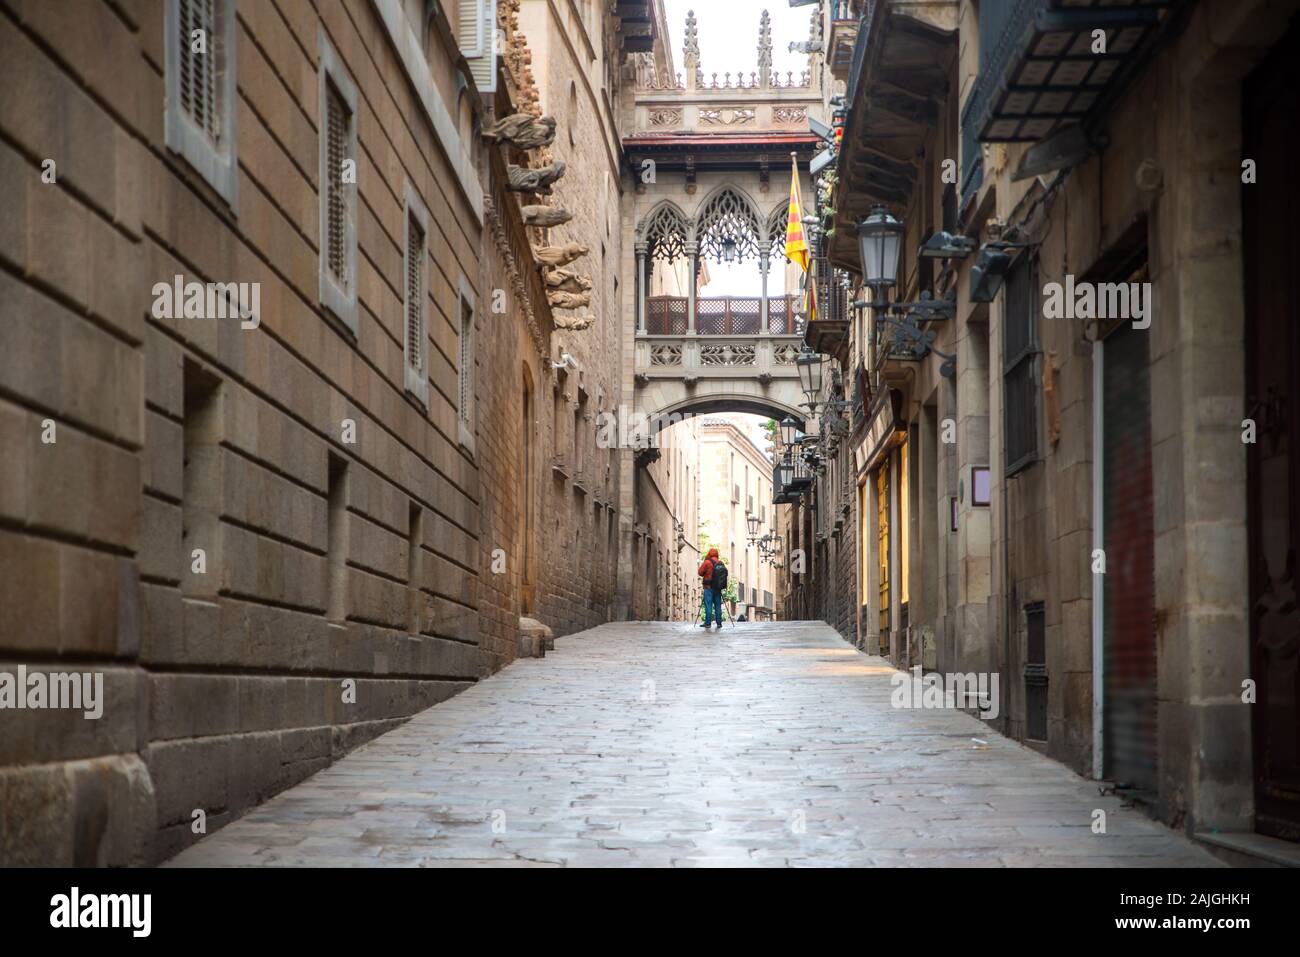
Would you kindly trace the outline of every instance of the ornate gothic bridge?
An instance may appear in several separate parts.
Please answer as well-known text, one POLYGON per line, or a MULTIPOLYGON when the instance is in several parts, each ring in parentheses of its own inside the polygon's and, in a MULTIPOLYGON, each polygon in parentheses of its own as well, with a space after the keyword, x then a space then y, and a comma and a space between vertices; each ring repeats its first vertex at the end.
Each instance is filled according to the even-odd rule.
MULTIPOLYGON (((792 272, 790 290, 799 273, 784 257, 792 153, 805 171, 820 141, 809 131, 809 116, 824 120, 822 92, 806 78, 772 73, 770 32, 765 12, 759 26, 759 72, 706 83, 700 70, 694 18, 687 19, 684 80, 665 63, 643 62, 638 83, 635 130, 624 141, 625 152, 639 186, 633 199, 637 288, 634 371, 636 412, 652 417, 732 411, 805 419, 795 360, 804 339, 800 295, 768 295, 772 267, 792 272), (709 264, 757 260, 761 284, 754 297, 713 297, 699 294, 709 264)), ((800 186, 806 202, 811 187, 805 175, 800 186)))

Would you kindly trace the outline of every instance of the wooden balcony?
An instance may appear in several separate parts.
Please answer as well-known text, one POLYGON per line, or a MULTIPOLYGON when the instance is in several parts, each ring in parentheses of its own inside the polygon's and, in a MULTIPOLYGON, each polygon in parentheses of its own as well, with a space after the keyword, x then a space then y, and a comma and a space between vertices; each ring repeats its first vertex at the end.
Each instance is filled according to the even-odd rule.
MULTIPOLYGON (((762 297, 699 297, 696 302, 698 335, 744 336, 759 335, 761 331, 762 297)), ((660 296, 646 298, 646 334, 680 336, 688 333, 688 298, 660 296)), ((768 298, 768 335, 795 335, 801 330, 801 322, 796 318, 795 309, 800 297, 788 295, 768 298)))

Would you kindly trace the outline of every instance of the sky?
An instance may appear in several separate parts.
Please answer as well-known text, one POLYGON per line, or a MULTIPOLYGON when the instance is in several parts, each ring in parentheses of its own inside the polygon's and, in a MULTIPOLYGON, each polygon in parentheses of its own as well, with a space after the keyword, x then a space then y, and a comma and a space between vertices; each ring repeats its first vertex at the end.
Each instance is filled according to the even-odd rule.
POLYGON ((757 51, 761 13, 765 8, 770 13, 774 71, 794 73, 796 77, 807 68, 807 55, 788 51, 789 42, 809 39, 811 14, 817 5, 790 8, 787 0, 664 0, 675 67, 682 73, 685 24, 688 11, 694 10, 698 23, 698 40, 701 53, 701 69, 707 80, 715 71, 721 80, 725 72, 750 74, 757 71, 757 51))
MULTIPOLYGON (((744 73, 757 72, 757 51, 761 13, 765 9, 770 13, 773 53, 773 70, 784 74, 788 71, 798 74, 807 68, 808 55, 788 52, 790 42, 807 40, 810 32, 810 18, 817 5, 790 8, 788 0, 664 0, 675 66, 682 73, 685 24, 688 11, 694 10, 697 20, 702 73, 708 78, 713 73, 744 73)), ((751 296, 760 294, 761 284, 757 258, 735 263, 709 262, 710 281, 702 294, 710 296, 751 296)), ((769 295, 778 296, 785 293, 784 260, 777 260, 769 274, 769 295)))

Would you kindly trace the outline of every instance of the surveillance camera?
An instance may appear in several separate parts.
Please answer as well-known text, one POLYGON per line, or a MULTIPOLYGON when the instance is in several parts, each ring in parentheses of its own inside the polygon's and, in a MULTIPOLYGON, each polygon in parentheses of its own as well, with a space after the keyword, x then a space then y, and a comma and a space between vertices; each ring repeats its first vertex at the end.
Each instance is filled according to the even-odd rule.
POLYGON ((578 364, 574 358, 568 352, 563 352, 559 361, 552 361, 552 367, 555 369, 571 368, 575 370, 579 368, 578 364))

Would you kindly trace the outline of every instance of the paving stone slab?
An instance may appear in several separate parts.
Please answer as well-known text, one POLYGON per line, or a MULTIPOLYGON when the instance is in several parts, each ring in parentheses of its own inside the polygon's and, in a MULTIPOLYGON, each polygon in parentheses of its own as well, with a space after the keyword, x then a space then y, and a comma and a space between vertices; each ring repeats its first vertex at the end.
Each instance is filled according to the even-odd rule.
POLYGON ((701 638, 686 624, 617 622, 559 639, 545 659, 521 660, 371 742, 177 855, 168 866, 579 866, 644 867, 864 866, 1043 867, 1222 866, 1215 857, 1049 758, 997 735, 975 717, 957 711, 892 709, 889 668, 885 660, 856 651, 822 623, 751 623, 701 638), (1092 833, 1097 808, 1107 814, 1107 833, 1092 833))

